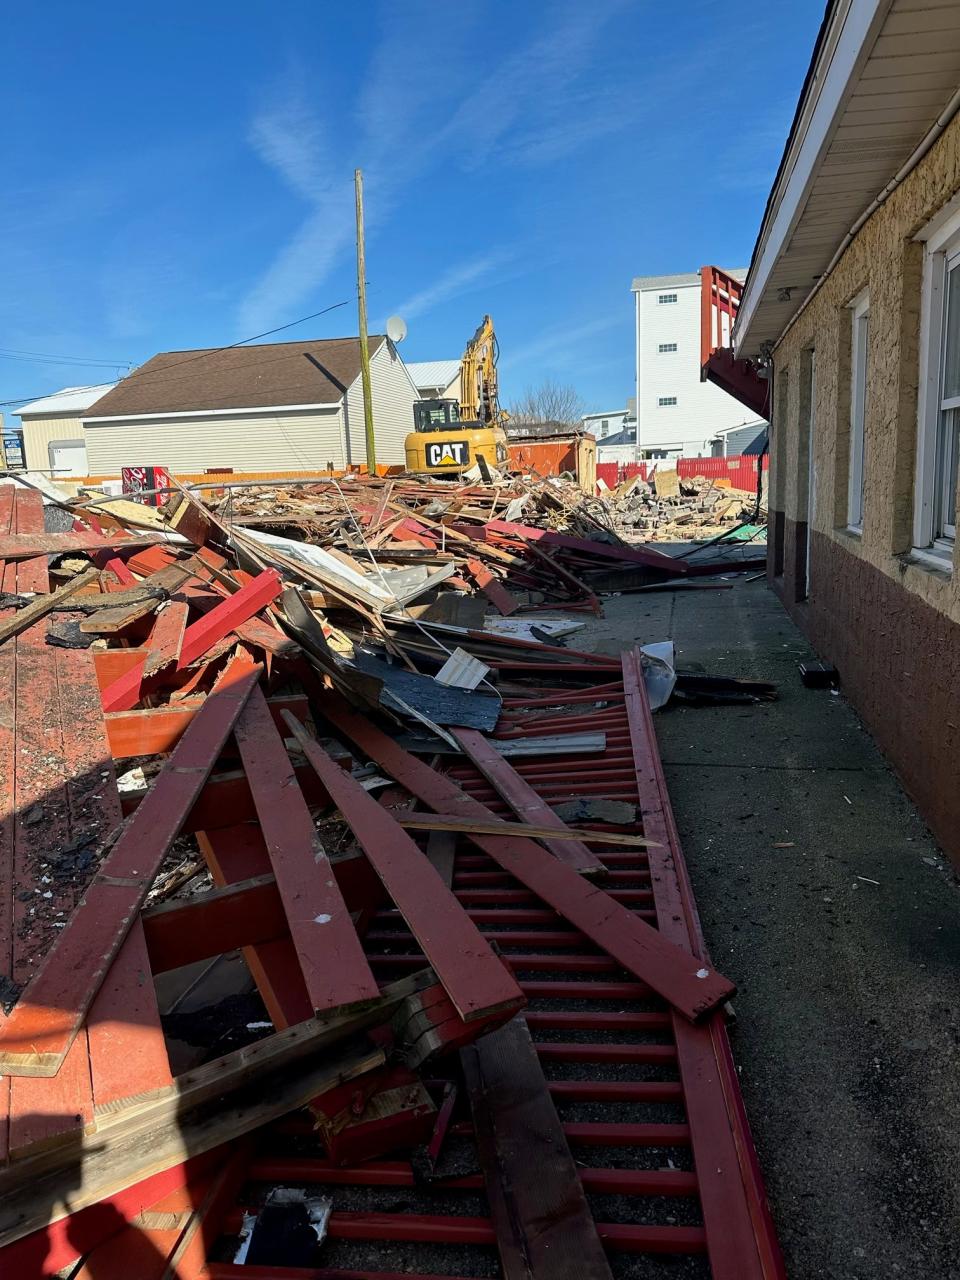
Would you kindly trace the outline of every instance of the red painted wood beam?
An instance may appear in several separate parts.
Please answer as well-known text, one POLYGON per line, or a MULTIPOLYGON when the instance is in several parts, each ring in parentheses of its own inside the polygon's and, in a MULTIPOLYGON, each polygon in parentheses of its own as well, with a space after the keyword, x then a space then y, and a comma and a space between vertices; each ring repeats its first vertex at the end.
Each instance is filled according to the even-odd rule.
MULTIPOLYGON (((718 972, 666 938, 602 890, 588 883, 535 842, 521 837, 493 837, 476 834, 470 839, 504 868, 638 978, 643 980, 688 1018, 695 1020, 729 999, 736 987, 718 972)), ((408 753, 367 720, 352 711, 340 697, 330 694, 322 706, 323 714, 404 787, 435 812, 490 818, 490 811, 440 774, 408 753)))
POLYGON ((281 578, 275 570, 267 569, 249 582, 233 595, 226 598, 187 629, 184 636, 177 667, 181 671, 196 661, 215 644, 233 631, 236 626, 247 621, 278 596, 283 589, 281 578))
POLYGON ((228 667, 134 816, 129 819, 94 880, 0 1030, 0 1070, 13 1075, 53 1076, 58 1072, 122 942, 130 930, 163 859, 211 771, 262 669, 237 661, 228 667))
MULTIPOLYGON (((274 724, 264 694, 254 689, 235 727, 235 736, 261 826, 292 939, 315 1012, 321 1012, 377 998, 379 990, 304 799, 281 736, 274 724)), ((328 756, 328 768, 344 780, 349 776, 328 756)))
POLYGON ((289 712, 284 719, 380 877, 386 889, 423 947, 424 953, 461 1017, 466 1021, 523 1004, 522 994, 507 968, 495 954, 436 871, 409 836, 368 792, 315 742, 289 712))

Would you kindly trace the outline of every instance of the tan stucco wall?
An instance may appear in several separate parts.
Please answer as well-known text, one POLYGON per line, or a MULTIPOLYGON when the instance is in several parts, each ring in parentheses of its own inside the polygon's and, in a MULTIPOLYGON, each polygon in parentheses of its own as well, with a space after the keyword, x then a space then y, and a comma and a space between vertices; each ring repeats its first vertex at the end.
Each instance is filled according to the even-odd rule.
POLYGON ((84 440, 84 433, 80 415, 66 417, 53 417, 21 418, 24 444, 25 463, 28 469, 45 471, 50 469, 49 444, 56 440, 84 440))
POLYGON ((960 622, 960 558, 955 554, 953 574, 928 568, 911 559, 917 420, 919 324, 923 246, 912 238, 960 190, 960 120, 957 116, 927 156, 862 228, 826 281, 777 346, 774 353, 774 378, 784 396, 774 392, 771 493, 782 497, 787 520, 806 520, 805 490, 807 467, 802 411, 807 353, 814 348, 816 373, 814 447, 815 488, 812 527, 864 559, 955 621, 960 622), (865 513, 862 539, 845 530, 849 445, 850 360, 850 300, 866 287, 871 291, 865 438, 865 513))

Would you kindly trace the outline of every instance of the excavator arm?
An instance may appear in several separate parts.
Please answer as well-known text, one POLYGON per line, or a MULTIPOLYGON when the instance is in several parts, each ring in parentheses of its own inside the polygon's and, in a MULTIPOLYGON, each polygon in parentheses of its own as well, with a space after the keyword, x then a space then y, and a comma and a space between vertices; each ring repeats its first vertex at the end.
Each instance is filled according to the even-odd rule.
POLYGON ((483 321, 467 344, 461 363, 460 374, 460 412, 462 421, 476 421, 486 425, 501 424, 505 417, 499 407, 497 367, 498 346, 491 316, 485 315, 483 321))

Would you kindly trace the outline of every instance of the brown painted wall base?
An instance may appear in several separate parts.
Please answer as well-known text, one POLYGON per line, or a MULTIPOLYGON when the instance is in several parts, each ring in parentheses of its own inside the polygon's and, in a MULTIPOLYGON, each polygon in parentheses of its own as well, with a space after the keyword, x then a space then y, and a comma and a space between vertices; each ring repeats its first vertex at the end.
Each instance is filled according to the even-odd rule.
POLYGON ((844 691, 884 751, 945 852, 960 866, 960 627, 893 580, 828 537, 814 531, 811 544, 812 588, 810 600, 797 604, 794 549, 806 530, 787 519, 784 525, 786 574, 772 584, 796 623, 803 629, 820 655, 837 665, 844 691))

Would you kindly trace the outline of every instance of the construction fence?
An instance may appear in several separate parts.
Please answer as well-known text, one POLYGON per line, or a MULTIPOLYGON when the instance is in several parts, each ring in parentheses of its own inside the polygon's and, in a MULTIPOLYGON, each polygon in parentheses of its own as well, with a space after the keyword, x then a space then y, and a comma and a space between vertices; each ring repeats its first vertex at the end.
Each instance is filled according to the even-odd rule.
POLYGON ((680 479, 700 476, 727 484, 732 488, 755 493, 757 488, 758 466, 762 462, 763 470, 768 471, 769 459, 766 454, 761 458, 754 455, 735 455, 727 457, 679 458, 676 462, 638 463, 598 462, 596 466, 597 481, 602 480, 610 489, 639 474, 645 481, 656 465, 665 470, 675 465, 680 479))

